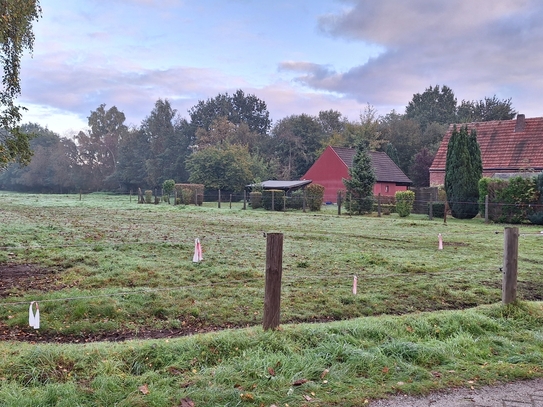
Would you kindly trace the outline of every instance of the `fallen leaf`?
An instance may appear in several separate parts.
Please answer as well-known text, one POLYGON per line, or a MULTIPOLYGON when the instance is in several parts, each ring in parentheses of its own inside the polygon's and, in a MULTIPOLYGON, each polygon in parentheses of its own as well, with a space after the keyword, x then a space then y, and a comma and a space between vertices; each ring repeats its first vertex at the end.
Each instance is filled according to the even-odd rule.
POLYGON ((386 365, 382 370, 382 372, 386 374, 387 373, 389 372, 389 369, 386 365))
POLYGON ((320 378, 322 379, 329 373, 329 369, 326 369, 321 373, 320 378))
POLYGON ((312 399, 311 397, 307 395, 303 395, 303 397, 306 401, 310 402, 312 399))
POLYGON ((272 367, 268 367, 268 372, 270 376, 275 376, 275 372, 273 368, 272 367))
POLYGON ((437 378, 441 377, 443 375, 440 372, 434 371, 430 373, 432 374, 432 375, 437 378))
POLYGON ((293 386, 300 386, 308 382, 308 380, 306 379, 300 379, 293 382, 293 386))
POLYGON ((180 407, 195 407, 195 405, 193 401, 189 398, 184 398, 179 402, 181 402, 180 407))
POLYGON ((147 384, 145 384, 143 385, 138 388, 141 393, 145 395, 149 394, 150 392, 148 388, 147 384))

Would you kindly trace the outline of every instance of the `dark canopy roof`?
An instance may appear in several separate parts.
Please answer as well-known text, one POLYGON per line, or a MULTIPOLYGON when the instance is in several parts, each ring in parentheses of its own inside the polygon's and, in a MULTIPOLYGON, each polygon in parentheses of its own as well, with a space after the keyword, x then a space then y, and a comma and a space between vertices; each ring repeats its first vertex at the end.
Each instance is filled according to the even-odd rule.
POLYGON ((261 187, 265 190, 272 190, 270 189, 289 191, 298 189, 304 187, 312 182, 311 180, 284 181, 274 180, 267 180, 269 181, 264 181, 260 183, 252 184, 245 186, 250 189, 257 187, 261 187))

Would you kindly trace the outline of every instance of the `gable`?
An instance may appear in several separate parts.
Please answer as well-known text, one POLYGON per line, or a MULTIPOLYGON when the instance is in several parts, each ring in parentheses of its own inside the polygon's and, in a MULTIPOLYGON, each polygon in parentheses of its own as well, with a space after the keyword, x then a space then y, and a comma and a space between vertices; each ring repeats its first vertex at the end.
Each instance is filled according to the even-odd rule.
MULTIPOLYGON (((516 119, 510 120, 468 123, 468 131, 475 129, 477 133, 477 140, 480 146, 483 169, 487 171, 505 171, 509 170, 516 171, 530 169, 543 170, 543 117, 526 119, 523 115, 518 115, 516 119)), ((448 130, 438 150, 429 171, 444 171, 445 169, 448 143, 455 125, 451 125, 448 130)), ((458 129, 464 124, 456 124, 458 129)))

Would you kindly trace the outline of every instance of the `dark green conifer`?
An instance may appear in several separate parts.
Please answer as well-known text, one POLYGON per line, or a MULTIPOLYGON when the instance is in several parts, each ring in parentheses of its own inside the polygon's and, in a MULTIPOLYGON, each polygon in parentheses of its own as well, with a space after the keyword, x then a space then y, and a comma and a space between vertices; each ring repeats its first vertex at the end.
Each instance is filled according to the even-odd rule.
POLYGON ((453 217, 460 219, 470 219, 476 216, 478 212, 478 207, 477 203, 479 196, 478 183, 482 175, 482 163, 480 150, 476 136, 476 131, 473 129, 469 135, 467 126, 462 126, 458 132, 455 125, 448 146, 446 162, 445 183, 445 188, 450 209, 453 217))

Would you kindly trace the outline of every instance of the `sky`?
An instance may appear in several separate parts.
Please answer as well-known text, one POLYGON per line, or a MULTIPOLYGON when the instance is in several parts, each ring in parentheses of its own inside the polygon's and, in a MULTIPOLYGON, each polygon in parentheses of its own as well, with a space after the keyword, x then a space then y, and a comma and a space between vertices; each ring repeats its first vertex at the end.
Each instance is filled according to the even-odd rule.
POLYGON ((180 116, 189 119, 188 110, 200 101, 240 89, 266 102, 273 123, 293 114, 317 115, 320 110, 336 110, 352 121, 356 121, 369 104, 382 116, 393 110, 402 114, 413 95, 435 85, 451 87, 458 100, 478 100, 496 95, 500 99, 512 99, 513 108, 529 117, 543 117, 543 2, 539 0, 115 0, 39 0, 44 14, 34 26, 35 40, 33 54, 26 53, 22 62, 20 104, 27 108, 22 121, 37 123, 67 138, 88 129, 87 117, 103 103, 108 108, 115 106, 126 115, 126 125, 137 126, 151 113, 157 99, 167 99, 180 116))

